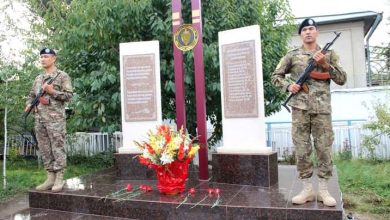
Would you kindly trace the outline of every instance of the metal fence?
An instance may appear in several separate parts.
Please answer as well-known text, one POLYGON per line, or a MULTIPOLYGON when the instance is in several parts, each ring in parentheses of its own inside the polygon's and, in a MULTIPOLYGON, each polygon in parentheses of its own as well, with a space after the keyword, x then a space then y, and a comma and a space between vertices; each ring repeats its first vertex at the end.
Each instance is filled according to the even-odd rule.
MULTIPOLYGON (((119 131, 112 134, 104 133, 97 133, 82 133, 68 134, 66 137, 65 150, 68 155, 80 155, 91 156, 100 152, 111 151, 115 151, 118 147, 122 146, 122 135, 119 131)), ((22 137, 21 135, 9 136, 7 143, 7 154, 13 153, 24 156, 37 156, 37 150, 33 143, 35 143, 31 135, 26 134, 22 137)), ((0 154, 2 154, 4 149, 4 145, 0 140, 1 148, 0 154)))
MULTIPOLYGON (((101 152, 110 150, 116 152, 119 147, 123 146, 121 132, 116 132, 112 134, 104 133, 76 133, 71 135, 67 135, 65 148, 68 155, 75 155, 79 154, 89 156, 101 152)), ((346 151, 350 151, 353 158, 366 158, 370 156, 369 151, 361 145, 364 135, 370 134, 368 130, 364 130, 360 125, 354 125, 352 126, 338 126, 334 127, 335 139, 332 147, 334 153, 340 153, 346 151)), ((273 128, 267 132, 267 145, 277 152, 280 159, 287 156, 291 156, 294 152, 294 148, 291 137, 291 128, 288 126, 280 128, 273 128)), ((18 152, 18 154, 27 156, 36 155, 36 149, 31 146, 28 141, 19 136, 10 136, 8 142, 8 149, 18 152)), ((374 151, 375 157, 382 159, 390 159, 390 138, 384 135, 380 137, 380 144, 377 145, 374 151)), ((2 153, 3 151, 3 144, 0 147, 2 153)))
POLYGON ((76 133, 71 135, 67 135, 66 142, 66 146, 65 148, 68 155, 83 155, 90 156, 100 152, 111 151, 116 151, 118 147, 122 146, 122 135, 119 131, 112 134, 105 133, 101 133, 95 132, 97 133, 76 133))
MULTIPOLYGON (((342 126, 333 128, 334 132, 334 141, 332 147, 333 153, 342 153, 350 150, 352 158, 367 158, 371 156, 369 150, 362 145, 363 137, 371 134, 371 132, 362 128, 361 125, 356 125, 352 126, 342 126)), ((291 156, 294 151, 294 146, 292 142, 291 131, 291 127, 285 127, 283 128, 273 128, 268 134, 268 139, 267 143, 269 143, 272 150, 277 152, 279 157, 291 156)), ((390 159, 390 138, 384 135, 379 136, 380 142, 373 151, 376 158, 383 159, 390 159)))

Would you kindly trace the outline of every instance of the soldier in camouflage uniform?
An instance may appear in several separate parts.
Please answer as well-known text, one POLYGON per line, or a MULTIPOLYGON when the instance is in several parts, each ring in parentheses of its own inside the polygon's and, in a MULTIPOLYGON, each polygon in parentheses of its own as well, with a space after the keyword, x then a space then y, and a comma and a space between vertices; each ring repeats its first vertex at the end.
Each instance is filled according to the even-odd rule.
POLYGON ((318 161, 318 171, 319 185, 318 200, 323 202, 326 206, 335 206, 337 201, 330 195, 327 189, 327 181, 332 174, 332 166, 331 151, 334 135, 332 127, 330 83, 332 81, 339 85, 345 84, 346 80, 346 74, 339 63, 339 58, 333 50, 329 50, 326 54, 322 54, 320 46, 315 42, 318 35, 318 29, 314 20, 309 18, 304 20, 300 26, 298 32, 303 42, 302 46, 289 51, 281 60, 273 73, 272 80, 273 84, 278 87, 284 92, 290 92, 296 94, 290 101, 289 104, 292 108, 292 133, 293 141, 296 151, 297 169, 301 180, 303 184, 303 190, 296 196, 291 199, 294 204, 303 204, 309 201, 313 201, 315 197, 311 181, 311 177, 313 173, 313 164, 309 157, 312 155, 311 136, 312 135, 318 161), (316 63, 316 69, 310 75, 310 79, 301 87, 295 83, 308 65, 310 59, 314 59, 316 63), (290 77, 286 77, 289 73, 290 77))
POLYGON ((56 54, 54 50, 47 48, 40 50, 40 62, 45 71, 36 77, 28 97, 26 111, 29 107, 29 105, 36 96, 41 90, 45 91, 45 95, 41 96, 39 105, 33 110, 35 121, 35 131, 37 138, 39 148, 45 168, 47 172, 47 178, 44 183, 36 187, 36 190, 42 191, 51 189, 54 193, 62 190, 64 184, 63 177, 66 164, 65 141, 66 128, 65 107, 65 102, 69 101, 73 95, 71 80, 67 73, 57 69, 55 65, 56 58, 56 54), (55 78, 52 84, 48 84, 48 80, 55 78))

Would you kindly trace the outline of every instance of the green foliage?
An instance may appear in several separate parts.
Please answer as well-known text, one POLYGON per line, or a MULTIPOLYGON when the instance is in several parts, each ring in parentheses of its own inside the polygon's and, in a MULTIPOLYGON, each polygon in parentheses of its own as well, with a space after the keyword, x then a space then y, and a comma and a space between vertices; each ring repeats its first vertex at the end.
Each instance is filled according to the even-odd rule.
POLYGON ((291 154, 290 154, 288 149, 287 148, 284 152, 283 150, 282 156, 283 160, 281 162, 282 164, 295 165, 296 165, 296 152, 294 151, 293 150, 291 154))
POLYGON ((12 147, 9 149, 8 156, 9 162, 13 163, 19 161, 23 159, 20 156, 17 148, 12 147))
MULTIPOLYGON (((4 0, 0 5, 1 15, 1 25, 5 31, 0 32, 0 114, 0 118, 3 123, 7 121, 7 130, 9 135, 23 132, 23 123, 20 117, 25 107, 25 98, 30 90, 32 82, 38 71, 35 65, 36 57, 32 58, 30 50, 20 51, 16 49, 20 45, 14 46, 19 43, 14 42, 10 44, 9 37, 13 37, 17 36, 18 39, 28 40, 32 39, 34 35, 30 32, 26 32, 25 25, 21 25, 20 19, 16 19, 14 8, 19 7, 21 2, 19 1, 4 0), (7 48, 7 50, 3 50, 3 46, 7 48)), ((0 129, 0 137, 3 141, 4 135, 4 129, 0 129)), ((19 11, 21 16, 25 16, 27 14, 22 10, 19 11)))
POLYGON ((352 158, 352 154, 351 150, 344 150, 338 153, 338 158, 341 160, 351 160, 352 158))
POLYGON ((112 151, 109 151, 105 152, 101 152, 96 154, 92 156, 76 155, 69 156, 67 157, 67 161, 71 164, 75 165, 86 164, 87 166, 96 167, 102 166, 106 167, 110 167, 114 165, 114 158, 113 153, 112 151))
POLYGON ((336 155, 337 158, 341 160, 351 160, 352 158, 352 153, 351 146, 348 139, 345 139, 343 143, 343 147, 341 151, 336 155))
MULTIPOLYGON (((49 0, 44 2, 36 0, 28 0, 31 10, 42 17, 44 23, 36 23, 35 30, 47 38, 41 44, 56 48, 59 52, 59 67, 69 73, 72 78, 76 94, 71 104, 74 113, 67 126, 72 131, 85 131, 95 127, 110 132, 120 129, 121 113, 120 107, 119 46, 120 42, 158 40, 160 44, 162 99, 163 119, 175 119, 175 89, 174 85, 171 4, 171 0, 161 0, 157 1, 147 0, 140 1, 134 0, 75 0, 71 1, 49 0)), ((224 30, 257 24, 261 27, 263 67, 266 112, 267 116, 280 109, 280 103, 285 97, 271 85, 270 77, 280 57, 284 55, 291 32, 292 19, 287 0, 268 0, 264 1, 250 0, 246 1, 230 0, 202 0, 204 56, 205 67, 207 119, 213 124, 214 130, 212 142, 219 140, 222 134, 218 49, 218 32, 224 30), (283 18, 284 26, 277 22, 283 18)), ((188 52, 184 54, 185 64, 185 86, 187 126, 191 134, 195 135, 196 124, 193 57, 192 52, 188 52)), ((182 1, 184 23, 191 23, 190 0, 182 1)))
MULTIPOLYGON (((21 66, 11 62, 4 63, 0 60, 1 67, 0 70, 0 94, 2 94, 0 97, 0 110, 2 110, 0 114, 2 122, 4 122, 5 112, 4 112, 7 108, 7 117, 8 131, 9 135, 17 133, 23 132, 23 121, 21 120, 21 116, 26 105, 25 100, 26 94, 28 94, 31 88, 32 82, 35 77, 34 73, 38 72, 37 68, 29 63, 21 66), (7 79, 7 83, 5 82, 7 79)), ((0 136, 2 136, 4 129, 0 129, 0 136)), ((28 57, 26 61, 30 61, 28 57)), ((31 123, 29 123, 29 124, 31 128, 31 123)))
POLYGON ((389 106, 385 103, 375 103, 373 106, 375 117, 374 115, 374 120, 371 121, 364 125, 364 128, 370 130, 371 134, 364 135, 362 144, 364 148, 368 151, 370 159, 374 160, 378 159, 376 156, 375 151, 376 147, 380 145, 380 137, 383 135, 390 137, 390 110, 389 106))
POLYGON ((378 161, 375 163, 365 160, 352 160, 348 161, 342 160, 336 160, 335 163, 337 170, 338 178, 341 189, 343 193, 343 199, 345 202, 345 208, 354 210, 354 212, 367 213, 377 213, 385 219, 389 217, 390 209, 390 193, 389 189, 390 185, 390 180, 388 177, 390 170, 390 161, 378 161))

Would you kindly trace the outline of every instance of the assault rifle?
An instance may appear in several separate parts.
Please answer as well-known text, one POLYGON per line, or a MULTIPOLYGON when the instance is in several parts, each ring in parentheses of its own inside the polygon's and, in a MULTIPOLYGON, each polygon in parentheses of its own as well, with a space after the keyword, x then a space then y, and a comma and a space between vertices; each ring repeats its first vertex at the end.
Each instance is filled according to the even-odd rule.
MULTIPOLYGON (((31 112, 35 107, 39 105, 40 101, 39 99, 47 93, 41 88, 40 90, 33 101, 31 103, 28 109, 23 113, 22 118, 24 118, 25 121, 26 119, 31 112)), ((47 83, 49 85, 53 83, 55 79, 59 76, 60 73, 57 73, 57 75, 49 80, 47 83)))
MULTIPOLYGON (((302 87, 305 82, 310 78, 310 73, 315 69, 316 65, 314 58, 309 61, 309 64, 305 69, 304 71, 300 76, 296 83, 297 84, 302 87)), ((338 32, 334 32, 336 36, 333 40, 325 45, 321 52, 322 54, 326 54, 326 53, 329 49, 334 43, 340 35, 342 33, 338 32)), ((282 105, 286 108, 289 113, 291 111, 287 105, 287 104, 290 100, 296 93, 291 93, 287 99, 282 105)))

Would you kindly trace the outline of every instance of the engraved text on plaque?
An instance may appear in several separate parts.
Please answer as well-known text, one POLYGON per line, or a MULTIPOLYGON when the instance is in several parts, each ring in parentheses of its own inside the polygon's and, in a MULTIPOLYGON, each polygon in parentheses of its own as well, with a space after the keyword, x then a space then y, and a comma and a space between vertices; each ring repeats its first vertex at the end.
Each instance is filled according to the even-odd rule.
POLYGON ((142 54, 140 55, 127 55, 123 56, 124 89, 125 99, 125 122, 138 121, 148 121, 157 120, 156 94, 155 61, 154 54, 142 54))
POLYGON ((258 117, 258 109, 257 86, 255 51, 255 40, 248 41, 222 45, 223 84, 224 98, 224 114, 226 118, 233 118, 258 117))

